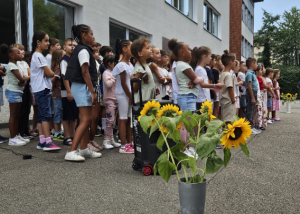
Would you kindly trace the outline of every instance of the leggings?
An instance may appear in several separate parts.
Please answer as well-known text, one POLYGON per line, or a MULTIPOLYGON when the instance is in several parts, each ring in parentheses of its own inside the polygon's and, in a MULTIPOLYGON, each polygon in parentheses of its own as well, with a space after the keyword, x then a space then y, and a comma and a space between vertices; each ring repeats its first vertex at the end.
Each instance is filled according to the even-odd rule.
POLYGON ((106 116, 106 124, 104 132, 104 139, 107 140, 113 139, 113 127, 116 120, 116 116, 118 108, 118 104, 117 103, 109 102, 105 102, 106 116))

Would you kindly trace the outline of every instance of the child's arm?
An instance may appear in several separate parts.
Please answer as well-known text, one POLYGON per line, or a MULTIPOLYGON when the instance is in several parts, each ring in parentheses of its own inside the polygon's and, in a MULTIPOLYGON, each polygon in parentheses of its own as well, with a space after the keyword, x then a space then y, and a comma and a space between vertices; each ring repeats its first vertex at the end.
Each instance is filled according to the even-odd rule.
POLYGON ((115 85, 116 79, 114 77, 110 76, 107 75, 107 72, 104 72, 103 75, 103 85, 104 83, 106 87, 109 88, 113 87, 114 83, 115 85))
POLYGON ((245 83, 242 81, 240 81, 236 83, 235 86, 241 86, 245 83))
POLYGON ((44 70, 44 76, 51 78, 54 76, 54 72, 47 66, 42 67, 44 70))
MULTIPOLYGON (((18 80, 19 81, 18 85, 21 86, 22 86, 26 85, 27 81, 26 78, 23 78, 20 73, 19 70, 15 69, 16 70, 11 70, 11 71, 15 76, 18 80)), ((26 77, 25 75, 24 77, 26 77)))
MULTIPOLYGON (((142 78, 144 74, 145 73, 136 73, 134 76, 134 78, 142 79, 142 78)), ((137 93, 138 91, 138 83, 133 83, 133 89, 134 93, 137 93)))
POLYGON ((120 74, 121 84, 124 91, 127 96, 128 96, 129 100, 129 104, 132 105, 132 99, 130 91, 126 83, 126 72, 125 70, 121 73, 120 74))
POLYGON ((253 92, 252 87, 252 83, 250 80, 248 83, 248 90, 250 94, 251 98, 251 102, 253 106, 254 104, 255 106, 256 102, 253 92))
POLYGON ((275 96, 275 95, 272 89, 271 88, 271 84, 269 81, 267 84, 268 88, 266 89, 271 93, 274 98, 275 96))
POLYGON ((235 100, 233 87, 228 87, 227 89, 231 100, 232 104, 235 104, 235 100))
POLYGON ((153 73, 158 77, 158 81, 162 84, 165 82, 165 78, 159 73, 158 67, 155 63, 151 63, 149 67, 151 69, 152 73, 153 73))
POLYGON ((82 63, 81 70, 83 78, 91 93, 92 101, 92 106, 96 104, 97 99, 96 98, 96 94, 92 83, 90 74, 89 73, 89 65, 86 61, 83 65, 82 63))

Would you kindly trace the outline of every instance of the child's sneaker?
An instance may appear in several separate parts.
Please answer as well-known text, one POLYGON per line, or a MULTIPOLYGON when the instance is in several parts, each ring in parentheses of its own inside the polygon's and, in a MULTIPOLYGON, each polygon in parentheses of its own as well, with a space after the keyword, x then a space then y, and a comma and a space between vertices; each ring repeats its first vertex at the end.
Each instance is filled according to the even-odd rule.
POLYGON ((111 141, 109 140, 104 140, 103 143, 103 148, 106 149, 113 149, 114 147, 111 143, 111 141))
POLYGON ((43 151, 51 151, 60 150, 61 148, 57 146, 51 141, 47 143, 46 142, 44 148, 43 146, 43 151))
POLYGON ((98 158, 102 157, 102 154, 97 152, 92 151, 90 148, 87 148, 83 150, 79 150, 79 155, 85 158, 98 158))
POLYGON ((122 145, 121 144, 115 141, 113 137, 110 141, 111 145, 116 148, 118 148, 122 145))
POLYGON ((15 138, 10 138, 9 141, 8 145, 11 146, 22 146, 26 145, 26 142, 19 140, 20 139, 16 136, 15 138))
POLYGON ((16 136, 19 140, 25 142, 25 143, 29 143, 31 141, 29 139, 25 139, 22 137, 21 136, 20 134, 16 136))
POLYGON ((133 154, 134 153, 134 149, 130 146, 130 142, 129 144, 127 144, 123 147, 121 146, 119 150, 119 153, 128 154, 133 154))
POLYGON ((63 141, 64 140, 64 136, 63 135, 59 133, 58 135, 54 135, 53 139, 59 141, 63 141))
POLYGON ((38 144, 36 148, 40 150, 41 150, 45 147, 45 143, 42 143, 38 142, 38 144))
POLYGON ((99 149, 99 151, 103 150, 103 147, 98 144, 94 141, 89 143, 91 144, 91 145, 98 149, 99 149))
POLYGON ((276 117, 271 119, 275 120, 273 121, 280 121, 280 118, 276 117))
POLYGON ((85 158, 78 154, 80 153, 76 150, 69 152, 67 152, 64 159, 68 161, 77 161, 77 162, 81 161, 85 161, 85 158))
POLYGON ((97 152, 101 150, 97 148, 91 143, 90 143, 87 145, 89 149, 90 148, 92 151, 97 152))

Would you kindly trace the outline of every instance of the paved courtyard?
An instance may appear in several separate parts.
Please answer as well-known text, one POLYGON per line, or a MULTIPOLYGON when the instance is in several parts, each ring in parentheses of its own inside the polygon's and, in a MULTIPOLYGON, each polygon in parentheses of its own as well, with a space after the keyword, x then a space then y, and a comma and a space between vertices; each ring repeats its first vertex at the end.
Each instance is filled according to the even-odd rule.
MULTIPOLYGON (((139 171, 134 171, 131 167, 133 155, 119 154, 118 150, 104 151, 101 159, 88 160, 83 163, 64 162, 63 158, 69 147, 63 146, 59 153, 46 153, 35 149, 37 139, 33 141, 26 146, 14 148, 7 146, 7 143, 0 145, 0 213, 10 214, 21 213, 72 213, 143 214, 147 213, 166 214, 176 214, 180 212, 177 180, 175 174, 167 184, 161 177, 145 176, 139 171), (33 160, 23 160, 21 154, 33 154, 33 160)), ((284 113, 285 105, 278 115, 282 120, 271 125, 261 134, 251 138, 248 142, 251 158, 249 160, 239 149, 233 152, 231 161, 226 169, 222 169, 216 174, 207 176, 208 181, 206 199, 206 213, 229 214, 249 213, 254 214, 260 213, 265 214, 300 213, 300 205, 299 194, 300 190, 299 179, 300 175, 299 164, 299 137, 300 103, 293 104, 292 114, 284 113)), ((0 129, 0 134, 9 137, 8 129, 0 129)), ((102 142, 102 138, 97 138, 97 142, 102 142)))

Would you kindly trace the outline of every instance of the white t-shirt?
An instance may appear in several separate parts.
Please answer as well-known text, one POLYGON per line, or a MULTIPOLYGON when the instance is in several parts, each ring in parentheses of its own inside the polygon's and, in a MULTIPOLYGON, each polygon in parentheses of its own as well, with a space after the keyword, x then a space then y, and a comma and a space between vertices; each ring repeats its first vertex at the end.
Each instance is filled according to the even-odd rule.
POLYGON ((177 104, 177 96, 179 88, 178 82, 177 81, 175 69, 176 69, 176 62, 174 61, 172 65, 172 70, 171 68, 172 74, 172 86, 173 98, 174 104, 177 104))
MULTIPOLYGON (((245 74, 243 72, 239 72, 238 75, 239 78, 240 76, 241 81, 245 82, 245 74)), ((246 88, 247 87, 243 86, 241 87, 243 92, 242 91, 241 95, 246 95, 246 88)))
POLYGON ((46 57, 46 61, 49 68, 51 69, 51 67, 52 55, 51 54, 47 54, 46 57))
POLYGON ((87 50, 86 49, 82 49, 78 54, 78 59, 81 67, 84 63, 88 63, 89 66, 89 64, 90 56, 87 50))
POLYGON ((34 93, 42 91, 46 89, 50 89, 51 91, 52 86, 51 79, 53 78, 44 77, 44 71, 43 67, 48 67, 48 65, 46 59, 42 54, 38 52, 34 52, 33 56, 32 54, 31 67, 30 65, 31 72, 31 76, 30 76, 32 91, 34 93))
MULTIPOLYGON (((60 67, 61 75, 64 75, 65 76, 67 68, 68 63, 66 62, 68 61, 62 60, 60 64, 60 67)), ((67 97, 67 91, 65 90, 61 90, 61 97, 63 98, 67 97)))
POLYGON ((128 88, 131 93, 130 78, 130 77, 132 73, 134 68, 130 62, 128 66, 128 64, 124 62, 119 62, 114 68, 112 72, 112 74, 116 80, 117 86, 115 91, 117 95, 125 94, 125 93, 121 84, 120 72, 121 74, 124 70, 126 73, 126 83, 128 88))
MULTIPOLYGON (((197 102, 200 103, 201 103, 207 100, 210 102, 211 100, 210 93, 210 89, 204 88, 203 88, 199 85, 197 85, 197 86, 199 90, 197 98, 197 102)), ((195 70, 195 74, 198 76, 203 78, 204 79, 204 83, 208 84, 208 78, 206 70, 201 66, 197 66, 195 70)))
MULTIPOLYGON (((160 94, 156 96, 156 99, 159 99, 165 97, 167 95, 166 90, 166 85, 160 84, 160 89, 159 87, 160 93, 160 94)), ((166 69, 158 67, 159 73, 164 77, 169 77, 169 73, 166 69)))
MULTIPOLYGON (((236 97, 239 97, 239 86, 235 86, 236 97)), ((234 75, 235 84, 238 83, 237 78, 234 72, 233 77, 234 75)))
POLYGON ((266 83, 271 83, 271 89, 273 89, 273 83, 271 79, 267 77, 266 78, 266 83))
POLYGON ((28 70, 29 66, 28 66, 27 62, 23 61, 17 61, 17 65, 19 69, 19 71, 23 72, 22 73, 22 76, 26 75, 27 77, 28 75, 28 70))

